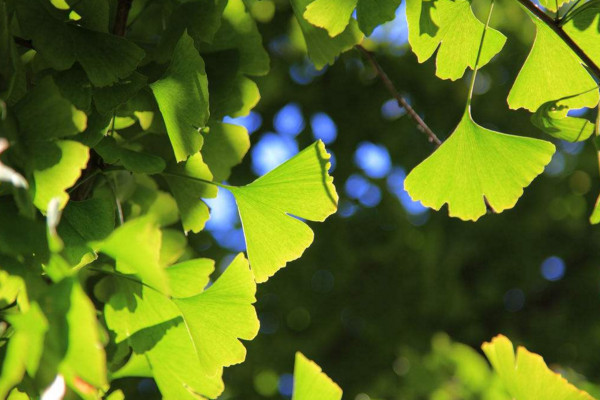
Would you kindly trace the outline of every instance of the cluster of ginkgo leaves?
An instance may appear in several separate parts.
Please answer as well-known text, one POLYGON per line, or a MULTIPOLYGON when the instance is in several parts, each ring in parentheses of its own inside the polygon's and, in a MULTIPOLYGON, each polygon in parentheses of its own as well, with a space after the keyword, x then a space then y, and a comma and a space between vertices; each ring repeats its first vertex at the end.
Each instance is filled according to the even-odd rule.
MULTIPOLYGON (((246 116, 261 97, 252 77, 268 74, 269 58, 249 7, 255 0, 0 0, 0 347, 0 399, 55 398, 66 396, 119 399, 124 394, 111 388, 112 381, 127 377, 153 377, 165 399, 217 398, 223 391, 222 368, 245 361, 246 349, 240 340, 253 340, 260 326, 254 307, 256 287, 302 253, 313 241, 313 232, 304 221, 322 221, 336 211, 338 198, 329 173, 329 156, 321 141, 313 144, 288 161, 247 186, 233 187, 224 183, 251 146, 244 127, 223 123, 224 117, 246 116), (218 190, 229 190, 235 198, 243 226, 247 255, 239 254, 218 278, 214 272, 215 262, 206 258, 189 244, 187 234, 202 232, 211 212, 202 199, 216 197, 218 190)), ((555 146, 542 140, 505 135, 483 129, 470 118, 470 94, 463 118, 452 136, 406 179, 410 195, 436 209, 448 202, 451 215, 475 220, 491 208, 497 211, 512 207, 525 188, 550 160, 555 146)), ((545 22, 532 15, 538 34, 532 50, 509 95, 509 106, 534 111, 534 124, 555 137, 573 141, 586 139, 594 133, 590 122, 566 116, 569 108, 596 106, 598 99, 597 85, 576 54, 545 22)), ((422 62, 437 52, 437 76, 457 80, 468 67, 476 71, 501 50, 506 37, 476 19, 467 0, 406 0, 411 46, 422 62)), ((333 63, 339 54, 356 46, 380 24, 392 19, 401 0, 289 0, 312 60, 318 68, 333 63)), ((541 359, 519 349, 516 361, 510 342, 500 337, 483 348, 515 399, 567 398, 574 389, 547 370, 541 359), (526 380, 539 375, 541 389, 558 386, 566 396, 532 396, 526 380)), ((560 26, 594 61, 600 58, 596 0, 582 3, 563 17, 560 26)), ((314 363, 297 354, 293 400, 339 400, 342 392, 314 363)))

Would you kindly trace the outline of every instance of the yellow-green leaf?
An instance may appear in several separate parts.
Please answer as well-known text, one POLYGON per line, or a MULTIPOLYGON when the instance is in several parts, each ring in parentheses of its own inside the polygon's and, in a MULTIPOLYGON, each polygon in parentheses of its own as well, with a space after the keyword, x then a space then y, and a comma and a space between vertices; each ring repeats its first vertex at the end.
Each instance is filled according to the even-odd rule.
POLYGON ((542 399, 565 400, 595 400, 589 394, 576 388, 559 374, 552 371, 548 368, 542 357, 520 346, 517 350, 516 357, 512 342, 503 335, 499 335, 482 345, 482 349, 512 397, 516 400, 538 400, 542 399))
POLYGON ((474 221, 486 213, 486 201, 494 211, 499 212, 514 207, 524 188, 539 174, 550 161, 555 149, 551 143, 536 139, 504 134, 486 129, 476 124, 472 119, 469 112, 465 112, 461 121, 450 137, 429 157, 410 172, 405 181, 405 188, 413 199, 420 201, 426 206, 438 210, 447 203, 450 216, 474 221))
POLYGON ((506 38, 503 34, 491 28, 487 28, 485 40, 478 59, 478 54, 485 25, 475 17, 471 8, 471 2, 467 0, 407 0, 406 11, 409 30, 409 42, 413 51, 421 63, 429 59, 438 48, 436 59, 436 75, 441 78, 455 80, 462 77, 467 67, 474 70, 477 59, 479 68, 485 65, 503 48, 506 38))
POLYGON ((324 400, 340 400, 342 397, 342 389, 325 374, 317 364, 307 358, 301 353, 297 351, 295 360, 294 377, 294 384, 292 400, 311 400, 315 399, 324 400))
POLYGON ((313 232, 307 225, 296 217, 313 221, 323 221, 337 210, 338 197, 332 179, 328 174, 330 156, 326 151, 323 143, 318 141, 301 152, 296 156, 250 184, 242 187, 227 187, 233 194, 237 202, 246 240, 249 261, 257 282, 264 282, 288 262, 297 259, 313 241, 313 232))

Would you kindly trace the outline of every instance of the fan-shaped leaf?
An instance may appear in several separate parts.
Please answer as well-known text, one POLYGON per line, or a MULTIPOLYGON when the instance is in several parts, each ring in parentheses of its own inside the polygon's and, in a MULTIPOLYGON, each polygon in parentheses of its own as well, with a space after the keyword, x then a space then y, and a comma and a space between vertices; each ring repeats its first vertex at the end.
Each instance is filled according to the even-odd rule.
MULTIPOLYGON (((413 51, 421 63, 430 58, 439 47, 436 59, 436 75, 441 78, 455 80, 462 77, 467 67, 474 69, 485 25, 474 16, 469 0, 407 0, 406 12, 409 29, 409 42, 413 51)), ((478 68, 484 66, 503 48, 506 38, 503 34, 491 28, 487 28, 485 39, 479 58, 478 68)))
POLYGON ((246 352, 239 339, 252 340, 258 332, 259 323, 254 308, 256 286, 247 262, 241 253, 234 260, 216 282, 209 289, 203 290, 214 267, 214 262, 207 260, 195 260, 173 266, 166 269, 173 287, 173 294, 180 297, 171 298, 129 279, 110 279, 121 287, 111 298, 104 311, 109 328, 117 333, 117 340, 128 340, 137 354, 146 354, 159 387, 165 398, 193 399, 195 394, 212 398, 217 397, 223 389, 221 378, 222 368, 244 361, 246 352))
POLYGON ((164 77, 150 85, 155 96, 169 135, 177 161, 184 161, 189 156, 199 151, 203 142, 199 129, 206 125, 209 115, 209 106, 208 83, 203 60, 194 46, 193 39, 185 32, 181 37, 175 49, 171 63, 164 77))
POLYGON ((299 352, 296 353, 294 376, 294 384, 292 400, 311 400, 315 399, 324 400, 340 400, 342 397, 342 389, 325 374, 317 364, 307 358, 299 352))
POLYGON ((494 211, 499 212, 513 207, 527 185, 539 174, 550 161, 555 148, 551 143, 536 139, 503 134, 486 129, 476 124, 472 119, 469 112, 465 112, 461 121, 451 136, 444 142, 440 148, 412 171, 405 180, 405 188, 413 199, 420 201, 426 206, 438 210, 447 202, 450 216, 458 217, 464 220, 476 220, 487 212, 485 200, 494 211))
POLYGON ((31 148, 31 152, 34 164, 33 176, 35 184, 33 195, 33 201, 36 207, 43 211, 45 211, 51 199, 57 196, 60 201, 61 209, 65 206, 69 198, 66 189, 74 185, 77 180, 80 176, 82 170, 86 167, 89 156, 89 149, 85 146, 77 142, 68 140, 61 140, 53 142, 35 142, 31 148))
POLYGON ((587 140, 594 132, 594 124, 585 118, 568 117, 567 114, 570 108, 556 101, 552 101, 544 104, 532 115, 531 120, 534 125, 546 133, 554 137, 571 142, 577 142, 587 140))
POLYGON ((156 222, 151 217, 143 217, 128 221, 117 229, 107 238, 98 245, 99 250, 115 259, 118 271, 127 274, 137 274, 142 281, 165 294, 169 294, 170 290, 166 273, 159 261, 162 238, 162 234, 156 222))
POLYGON ((167 183, 177 203, 185 232, 191 231, 196 233, 202 230, 209 217, 209 213, 207 205, 200 198, 211 198, 216 197, 218 191, 216 186, 207 182, 212 181, 213 177, 208 167, 204 162, 199 152, 191 157, 184 163, 180 163, 169 168, 168 172, 169 176, 167 183))
POLYGON ((297 259, 312 242, 314 233, 305 223, 294 217, 315 221, 322 221, 337 210, 338 197, 332 182, 334 180, 328 175, 329 157, 322 142, 318 141, 301 152, 296 156, 247 186, 239 187, 227 187, 233 194, 237 202, 246 240, 249 261, 257 282, 264 282, 288 262, 297 259))
POLYGON ((578 56, 543 22, 528 12, 536 27, 536 36, 532 48, 509 93, 508 98, 509 107, 513 109, 524 108, 534 112, 545 103, 558 99, 566 99, 561 103, 570 108, 593 107, 598 103, 599 97, 598 90, 593 90, 598 86, 583 66, 578 56))
POLYGON ((529 351, 523 347, 518 347, 516 357, 512 342, 502 334, 481 346, 484 352, 510 394, 516 400, 535 400, 544 399, 567 400, 595 400, 592 396, 569 383, 559 374, 548 369, 542 357, 529 351))
POLYGON ((336 57, 343 52, 352 48, 362 40, 362 35, 355 20, 350 20, 350 22, 343 32, 332 39, 326 30, 315 26, 305 19, 304 14, 307 7, 311 2, 311 0, 290 0, 294 12, 304 36, 309 56, 317 69, 322 69, 325 65, 334 63, 336 57))

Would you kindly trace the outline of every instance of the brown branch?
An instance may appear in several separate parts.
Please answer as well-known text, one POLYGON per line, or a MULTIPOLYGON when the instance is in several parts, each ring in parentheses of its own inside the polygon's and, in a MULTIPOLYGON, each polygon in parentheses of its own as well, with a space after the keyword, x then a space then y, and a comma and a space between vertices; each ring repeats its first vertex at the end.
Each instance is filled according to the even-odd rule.
POLYGON ((363 53, 375 70, 377 74, 384 84, 388 91, 395 99, 400 107, 404 108, 409 116, 415 121, 418 129, 428 136, 429 142, 434 143, 437 149, 442 143, 442 142, 408 103, 399 93, 391 80, 376 59, 373 53, 369 51, 359 44, 355 47, 363 53))
POLYGON ((26 48, 33 49, 33 45, 31 40, 29 40, 19 37, 16 36, 12 38, 16 44, 26 48))
POLYGON ((555 20, 534 4, 528 0, 517 0, 518 2, 543 22, 557 34, 576 54, 587 66, 597 79, 600 79, 600 68, 579 46, 561 27, 562 20, 555 20))
POLYGON ((113 34, 120 36, 124 36, 126 31, 127 25, 127 21, 129 13, 133 0, 118 0, 117 10, 116 12, 115 23, 113 29, 113 34))

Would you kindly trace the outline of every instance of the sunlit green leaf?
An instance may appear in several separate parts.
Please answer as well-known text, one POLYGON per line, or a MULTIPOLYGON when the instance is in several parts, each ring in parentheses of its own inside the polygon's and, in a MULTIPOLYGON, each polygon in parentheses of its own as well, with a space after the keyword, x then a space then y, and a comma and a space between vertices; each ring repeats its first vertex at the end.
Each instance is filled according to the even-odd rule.
POLYGON ((577 142, 587 140, 594 132, 594 124, 590 121, 584 118, 569 117, 567 114, 570 109, 561 102, 551 101, 542 105, 531 118, 532 123, 537 127, 546 133, 554 137, 571 142, 577 142))
POLYGON ((33 201, 36 207, 42 211, 46 211, 49 201, 55 197, 59 197, 61 208, 65 206, 69 198, 66 190, 75 184, 80 175, 82 170, 86 167, 89 156, 89 149, 85 146, 77 142, 68 140, 60 140, 53 142, 37 142, 32 145, 31 149, 34 165, 33 175, 35 186, 32 186, 33 194, 33 201))
POLYGON ((245 358, 246 350, 238 339, 251 340, 257 334, 259 324, 254 307, 256 286, 247 262, 241 253, 210 288, 203 290, 214 267, 213 262, 197 260, 167 268, 171 280, 174 288, 173 294, 182 294, 181 298, 170 298, 138 283, 125 279, 120 279, 118 284, 130 289, 117 291, 106 306, 106 317, 109 328, 116 331, 118 340, 129 340, 135 352, 146 354, 158 385, 164 398, 195 398, 193 393, 212 398, 217 397, 224 388, 220 377, 223 367, 242 362, 245 358))
POLYGON ((38 304, 34 302, 27 312, 20 314, 11 315, 6 318, 16 330, 10 339, 2 367, 2 372, 0 376, 0 398, 4 399, 12 388, 21 382, 26 371, 32 375, 36 373, 43 348, 44 336, 48 328, 48 323, 38 304))
POLYGON ((240 163, 250 147, 250 139, 247 131, 244 127, 219 122, 210 124, 210 131, 205 137, 202 153, 205 161, 213 175, 213 179, 218 182, 221 182, 229 177, 232 168, 236 165, 240 163))
POLYGON ((332 38, 326 30, 315 26, 305 19, 304 14, 311 0, 290 0, 293 10, 304 36, 309 56, 317 69, 321 69, 328 64, 333 64, 337 56, 346 51, 352 48, 362 40, 363 36, 358 28, 357 22, 352 19, 343 32, 332 38))
POLYGON ((292 400, 310 400, 314 399, 327 400, 341 400, 342 396, 342 389, 325 374, 317 364, 307 358, 298 351, 295 358, 294 379, 294 384, 292 400))
POLYGON ((583 66, 581 61, 578 57, 545 23, 528 13, 536 27, 536 36, 531 50, 512 87, 508 96, 508 104, 512 109, 524 108, 534 112, 546 102, 565 99, 560 103, 570 108, 593 107, 598 103, 599 95, 595 81, 583 66))
POLYGON ((100 341, 96 316, 96 310, 79 283, 75 278, 66 278, 51 287, 44 297, 42 305, 49 323, 49 329, 45 339, 43 356, 41 362, 45 368, 44 373, 48 374, 53 368, 57 368, 56 372, 64 376, 66 383, 81 396, 87 399, 94 398, 98 395, 98 391, 103 389, 107 386, 105 353, 100 341))
POLYGON ((249 261, 257 282, 264 282, 288 262, 297 259, 313 241, 313 231, 297 217, 313 221, 323 221, 337 209, 338 198, 332 179, 328 174, 330 156, 326 151, 322 142, 318 141, 304 150, 296 156, 247 186, 239 187, 228 187, 236 199, 245 235, 249 261))
POLYGON ((198 130, 206 125, 209 114, 208 91, 208 83, 204 63, 194 45, 193 39, 185 32, 177 45, 169 68, 164 77, 150 85, 153 91, 165 122, 177 161, 184 161, 189 156, 197 152, 202 147, 202 137, 198 130))
POLYGON ((188 159, 185 163, 181 163, 171 167, 167 171, 169 178, 167 182, 170 189, 177 202, 185 232, 191 231, 196 233, 202 230, 209 217, 208 207, 200 198, 212 198, 217 196, 217 186, 207 183, 212 181, 213 177, 208 167, 204 162, 200 153, 198 153, 188 159))
POLYGON ((303 17, 310 23, 318 27, 326 29, 331 37, 335 37, 345 30, 349 23, 353 12, 357 5, 358 0, 316 0, 307 5, 303 17))
POLYGON ((62 22, 66 19, 64 12, 59 11, 43 0, 17 1, 16 7, 19 24, 25 36, 32 39, 34 48, 57 70, 65 70, 70 68, 75 61, 79 62, 94 86, 106 86, 130 75, 144 56, 144 52, 137 46, 124 38, 106 33, 89 30, 67 22, 62 22))
POLYGON ((420 201, 426 206, 438 210, 447 202, 449 215, 466 220, 476 220, 486 213, 486 201, 496 213, 514 207, 524 188, 539 174, 550 161, 555 149, 551 143, 536 139, 503 134, 486 129, 476 124, 472 119, 469 112, 465 112, 461 121, 450 137, 429 157, 410 172, 405 181, 405 188, 413 199, 420 201))
POLYGON ((335 37, 344 31, 350 22, 354 10, 356 9, 356 15, 359 26, 366 35, 370 35, 377 26, 393 19, 394 19, 396 10, 400 4, 401 0, 316 0, 308 5, 304 14, 305 19, 317 27, 325 28, 331 37, 335 37))
POLYGON ((109 237, 99 244, 99 250, 117 260, 116 268, 120 272, 126 274, 137 274, 143 282, 164 293, 169 295, 169 286, 166 272, 159 262, 162 234, 155 221, 151 217, 132 219, 114 231, 109 237))
MULTIPOLYGON (((471 8, 471 2, 467 0, 407 0, 406 11, 409 30, 409 42, 413 51, 421 63, 429 59, 438 48, 436 59, 436 75, 441 78, 455 80, 461 78, 467 68, 474 69, 478 55, 482 36, 485 25, 475 17, 471 8)), ((485 65, 503 48, 506 38, 503 34, 488 27, 479 58, 479 67, 485 65)))
POLYGON ((523 347, 518 347, 516 357, 512 342, 502 334, 481 345, 483 350, 498 375, 511 395, 516 400, 532 400, 545 399, 568 400, 595 400, 589 394, 575 387, 559 374, 552 371, 547 367, 542 357, 529 351, 523 347))
POLYGON ((600 64, 600 44, 598 38, 600 31, 600 2, 596 0, 592 0, 584 4, 569 16, 563 26, 564 30, 577 44, 597 65, 600 64))

